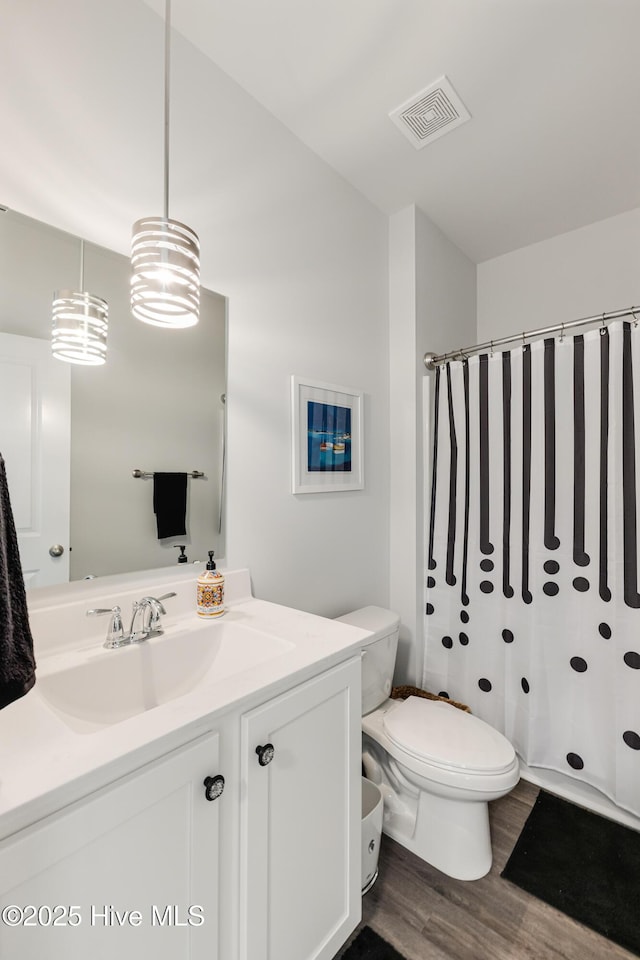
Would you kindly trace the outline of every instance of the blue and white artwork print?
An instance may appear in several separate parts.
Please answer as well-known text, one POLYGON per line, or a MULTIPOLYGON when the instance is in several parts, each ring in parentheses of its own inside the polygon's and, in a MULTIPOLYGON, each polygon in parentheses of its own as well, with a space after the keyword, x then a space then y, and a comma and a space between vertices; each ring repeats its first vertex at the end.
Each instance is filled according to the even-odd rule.
POLYGON ((307 468, 309 472, 351 472, 352 466, 351 431, 351 407, 342 406, 309 400, 307 404, 307 468))

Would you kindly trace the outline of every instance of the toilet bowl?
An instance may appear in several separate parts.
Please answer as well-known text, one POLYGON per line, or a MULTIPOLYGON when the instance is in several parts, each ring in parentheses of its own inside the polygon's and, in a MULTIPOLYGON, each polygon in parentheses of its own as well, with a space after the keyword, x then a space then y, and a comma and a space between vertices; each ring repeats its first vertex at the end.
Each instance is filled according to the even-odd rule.
POLYGON ((373 632, 373 636, 362 652, 363 728, 363 758, 364 775, 379 786, 384 799, 383 832, 449 876, 465 880, 479 879, 489 871, 492 861, 488 802, 507 794, 519 781, 519 764, 513 747, 503 735, 482 720, 445 702, 411 696, 404 701, 389 699, 398 638, 399 617, 389 611, 371 605, 338 618, 373 632))

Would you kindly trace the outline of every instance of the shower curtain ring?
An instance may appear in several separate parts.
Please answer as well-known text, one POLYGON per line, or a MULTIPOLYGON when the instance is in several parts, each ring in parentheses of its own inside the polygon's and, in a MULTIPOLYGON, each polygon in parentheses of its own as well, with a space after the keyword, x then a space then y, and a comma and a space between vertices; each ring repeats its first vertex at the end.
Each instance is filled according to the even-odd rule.
POLYGON ((561 323, 561 330, 560 335, 559 342, 562 343, 564 339, 564 323, 561 323))
POLYGON ((632 309, 631 312, 634 322, 634 329, 637 328, 638 324, 638 319, 637 317, 634 309, 632 309))
POLYGON ((527 332, 523 331, 522 336, 522 349, 525 350, 526 348, 526 343, 525 336, 526 338, 526 333, 527 332))
POLYGON ((493 358, 494 354, 494 349, 493 340, 491 340, 490 343, 490 357, 493 358))

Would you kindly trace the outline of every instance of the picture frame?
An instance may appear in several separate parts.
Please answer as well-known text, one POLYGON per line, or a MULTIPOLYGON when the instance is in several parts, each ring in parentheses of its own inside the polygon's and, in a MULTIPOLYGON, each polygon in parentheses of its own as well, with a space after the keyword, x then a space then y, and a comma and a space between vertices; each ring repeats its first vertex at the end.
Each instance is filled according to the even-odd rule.
POLYGON ((351 388, 312 380, 292 375, 291 380, 292 424, 292 494, 301 494, 360 490, 364 488, 363 444, 363 392, 351 388))

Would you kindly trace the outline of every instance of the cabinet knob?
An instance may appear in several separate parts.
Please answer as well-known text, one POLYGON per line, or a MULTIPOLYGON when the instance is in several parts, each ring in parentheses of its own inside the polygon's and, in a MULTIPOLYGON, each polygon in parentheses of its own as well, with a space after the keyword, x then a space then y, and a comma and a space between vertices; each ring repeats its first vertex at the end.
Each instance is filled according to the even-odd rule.
POLYGON ((225 782, 223 775, 217 775, 213 777, 207 776, 204 781, 206 799, 209 801, 214 801, 223 793, 225 782))
POLYGON ((275 752, 274 744, 268 743, 266 744, 257 746, 255 751, 258 756, 258 761, 261 766, 266 766, 273 760, 275 752))

